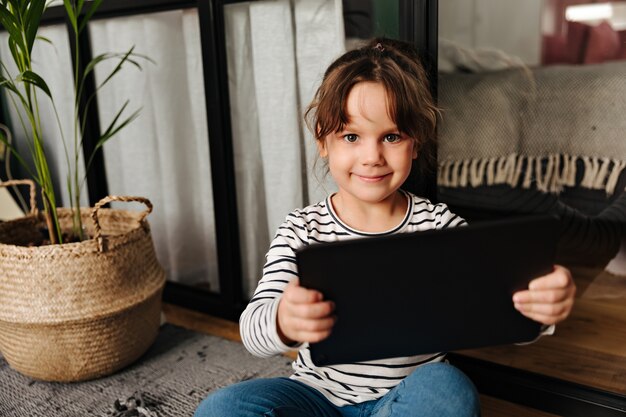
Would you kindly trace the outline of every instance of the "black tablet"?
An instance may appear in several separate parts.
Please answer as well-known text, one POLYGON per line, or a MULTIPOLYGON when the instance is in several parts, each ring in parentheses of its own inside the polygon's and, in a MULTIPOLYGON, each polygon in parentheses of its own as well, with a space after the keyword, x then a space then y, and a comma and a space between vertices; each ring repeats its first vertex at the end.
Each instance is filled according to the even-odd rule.
POLYGON ((539 335, 541 325, 525 317, 514 308, 512 298, 513 292, 526 288, 531 279, 552 272, 558 233, 558 219, 547 215, 534 215, 480 223, 456 228, 358 239, 306 246, 296 253, 301 286, 321 291, 325 298, 335 301, 337 320, 330 337, 310 346, 313 361, 317 366, 414 355, 531 341, 539 335))

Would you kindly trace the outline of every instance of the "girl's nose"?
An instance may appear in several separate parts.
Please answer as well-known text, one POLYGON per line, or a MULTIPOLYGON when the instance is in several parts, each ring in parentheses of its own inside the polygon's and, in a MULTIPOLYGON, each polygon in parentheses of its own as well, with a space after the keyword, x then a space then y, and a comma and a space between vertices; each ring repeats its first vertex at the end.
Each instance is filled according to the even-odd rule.
POLYGON ((365 165, 374 165, 374 166, 383 164, 384 159, 382 149, 382 144, 377 141, 364 141, 362 147, 361 158, 361 162, 365 165))

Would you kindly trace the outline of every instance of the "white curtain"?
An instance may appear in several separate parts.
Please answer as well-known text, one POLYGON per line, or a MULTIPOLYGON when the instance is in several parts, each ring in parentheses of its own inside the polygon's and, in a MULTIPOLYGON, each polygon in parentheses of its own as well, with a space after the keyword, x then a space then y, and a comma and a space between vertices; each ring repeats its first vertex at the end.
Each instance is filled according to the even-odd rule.
POLYGON ((341 0, 269 0, 234 4, 225 7, 225 20, 229 78, 229 91, 235 160, 236 179, 245 293, 250 296, 260 276, 266 251, 275 231, 292 209, 322 200, 335 186, 323 175, 322 164, 317 164, 317 172, 312 171, 316 152, 315 141, 303 122, 303 114, 317 87, 328 64, 344 51, 344 39, 341 0))
MULTIPOLYGON (((124 52, 134 45, 136 53, 149 56, 154 62, 141 61, 144 70, 140 71, 129 65, 110 85, 105 86, 98 96, 101 129, 105 128, 125 101, 130 98, 127 115, 142 106, 140 117, 104 146, 104 154, 110 194, 146 196, 154 205, 154 211, 149 217, 159 259, 168 273, 168 279, 191 285, 209 286, 211 290, 219 291, 214 223, 214 214, 199 28, 197 9, 190 9, 121 18, 92 21, 90 28, 94 56, 106 52, 124 52)), ((116 62, 111 61, 96 72, 96 80, 100 83, 116 62)), ((126 205, 116 207, 130 208, 126 205)))

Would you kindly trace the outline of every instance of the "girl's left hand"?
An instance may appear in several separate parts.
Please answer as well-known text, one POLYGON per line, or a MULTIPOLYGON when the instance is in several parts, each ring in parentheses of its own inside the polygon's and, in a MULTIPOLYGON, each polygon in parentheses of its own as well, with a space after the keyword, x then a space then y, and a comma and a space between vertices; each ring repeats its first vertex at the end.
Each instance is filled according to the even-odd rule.
POLYGON ((571 273, 568 269, 556 264, 553 272, 533 280, 529 284, 529 289, 516 292, 513 296, 513 300, 515 308, 528 318, 547 325, 555 324, 562 321, 569 316, 573 306, 576 289, 571 273))

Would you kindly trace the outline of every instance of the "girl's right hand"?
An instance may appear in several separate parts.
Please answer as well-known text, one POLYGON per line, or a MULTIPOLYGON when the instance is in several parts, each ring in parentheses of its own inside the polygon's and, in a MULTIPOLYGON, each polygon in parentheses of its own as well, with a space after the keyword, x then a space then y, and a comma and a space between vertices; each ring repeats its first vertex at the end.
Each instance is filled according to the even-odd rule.
POLYGON ((328 337, 336 320, 332 314, 335 308, 333 301, 323 301, 323 296, 319 291, 307 289, 299 285, 299 280, 295 279, 288 284, 279 302, 278 310, 277 325, 278 334, 283 342, 288 345, 296 343, 311 342, 318 342, 328 337))

